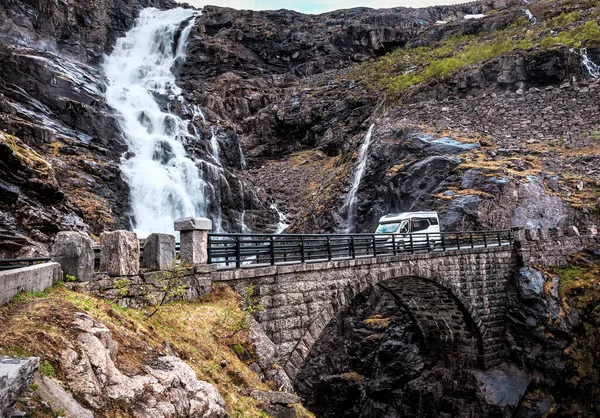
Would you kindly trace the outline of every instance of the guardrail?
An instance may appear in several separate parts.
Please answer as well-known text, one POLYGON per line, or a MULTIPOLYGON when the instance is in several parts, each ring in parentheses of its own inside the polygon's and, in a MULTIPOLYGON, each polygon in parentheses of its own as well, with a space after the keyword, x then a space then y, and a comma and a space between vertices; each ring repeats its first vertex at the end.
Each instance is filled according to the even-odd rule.
POLYGON ((307 234, 283 234, 279 235, 261 234, 228 234, 212 233, 208 235, 208 263, 222 266, 240 268, 245 266, 252 267, 270 265, 351 259, 422 252, 450 251, 513 245, 513 235, 511 230, 500 230, 496 231, 480 231, 400 234, 329 234, 325 235, 307 234))
POLYGON ((0 259, 0 270, 7 270, 20 268, 32 265, 37 263, 41 263, 50 261, 50 258, 12 258, 8 259, 0 259))

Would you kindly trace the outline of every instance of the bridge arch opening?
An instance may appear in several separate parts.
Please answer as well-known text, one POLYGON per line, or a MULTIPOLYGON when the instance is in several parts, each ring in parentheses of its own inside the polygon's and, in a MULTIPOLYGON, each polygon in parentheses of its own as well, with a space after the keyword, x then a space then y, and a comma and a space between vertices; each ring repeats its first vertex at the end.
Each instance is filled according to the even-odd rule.
MULTIPOLYGON (((291 356, 286 368, 289 375, 291 370, 296 389, 307 401, 307 406, 320 416, 335 416, 342 410, 353 411, 361 401, 360 411, 365 408, 364 402, 383 408, 405 408, 393 404, 397 391, 431 373, 437 373, 441 370, 459 371, 463 368, 483 368, 483 347, 481 333, 476 326, 476 322, 453 292, 432 280, 411 276, 404 276, 385 280, 353 295, 347 295, 348 303, 323 326, 319 337, 314 340, 301 364, 297 364, 298 357, 291 356)), ((313 323, 312 331, 314 335, 316 329, 313 323)))

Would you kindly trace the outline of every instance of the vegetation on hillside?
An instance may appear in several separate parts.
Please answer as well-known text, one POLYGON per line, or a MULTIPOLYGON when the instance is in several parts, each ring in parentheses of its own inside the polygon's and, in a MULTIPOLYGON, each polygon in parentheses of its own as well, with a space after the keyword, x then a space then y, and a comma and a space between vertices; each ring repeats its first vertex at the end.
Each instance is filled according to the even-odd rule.
MULTIPOLYGON (((275 390, 260 380, 259 375, 249 369, 246 364, 256 360, 241 361, 236 351, 252 356, 252 346, 244 329, 229 338, 218 338, 215 332, 222 317, 244 319, 245 313, 240 307, 240 297, 227 286, 216 285, 211 294, 193 303, 180 302, 164 304, 151 319, 141 310, 125 309, 105 300, 69 290, 62 283, 47 291, 34 294, 20 294, 12 302, 0 308, 0 319, 4 325, 0 330, 0 355, 23 356, 40 356, 43 374, 64 382, 66 378, 58 360, 61 352, 70 342, 74 335, 70 325, 76 312, 84 312, 108 327, 119 346, 117 365, 124 373, 135 374, 153 357, 166 350, 166 346, 193 368, 198 378, 215 385, 223 397, 231 417, 269 417, 261 407, 261 403, 248 396, 250 389, 275 390)), ((129 417, 126 406, 115 404, 101 416, 110 417, 129 417)), ((52 416, 49 411, 43 413, 43 404, 33 394, 35 417, 52 416)), ((302 407, 297 406, 298 416, 311 416, 302 407)))
POLYGON ((513 51, 525 51, 533 49, 546 49, 562 46, 573 48, 580 48, 600 44, 600 30, 598 23, 600 12, 597 2, 594 0, 584 5, 573 5, 569 7, 588 7, 582 11, 576 10, 570 11, 566 10, 556 15, 556 8, 549 10, 543 9, 544 3, 537 4, 538 23, 532 24, 523 16, 520 10, 494 13, 484 19, 497 19, 504 14, 510 14, 513 18, 512 23, 502 29, 473 35, 460 34, 444 38, 438 44, 399 49, 376 60, 359 65, 350 72, 350 77, 363 82, 368 88, 396 93, 401 92, 412 86, 435 79, 448 77, 460 69, 476 64, 480 64, 488 60, 513 51))

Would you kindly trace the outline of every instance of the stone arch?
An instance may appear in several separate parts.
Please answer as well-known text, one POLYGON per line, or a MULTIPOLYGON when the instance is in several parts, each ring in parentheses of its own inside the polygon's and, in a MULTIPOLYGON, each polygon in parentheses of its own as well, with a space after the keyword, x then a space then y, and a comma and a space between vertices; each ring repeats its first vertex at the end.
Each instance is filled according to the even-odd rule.
POLYGON ((394 276, 392 271, 378 271, 369 269, 368 273, 360 278, 348 281, 344 287, 333 292, 330 300, 314 318, 282 366, 290 378, 294 379, 313 346, 318 340, 326 327, 356 296, 370 287, 378 285, 390 292, 406 308, 421 331, 426 344, 444 357, 457 356, 464 363, 485 368, 484 325, 478 313, 467 298, 454 286, 448 281, 436 279, 428 279, 415 275, 402 275, 394 276))

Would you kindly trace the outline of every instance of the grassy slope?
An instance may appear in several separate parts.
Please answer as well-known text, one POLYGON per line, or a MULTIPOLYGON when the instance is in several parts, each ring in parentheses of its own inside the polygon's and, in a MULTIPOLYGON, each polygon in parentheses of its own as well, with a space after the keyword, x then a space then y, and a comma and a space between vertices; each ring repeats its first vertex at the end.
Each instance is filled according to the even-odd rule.
MULTIPOLYGON (((199 379, 215 384, 227 404, 228 412, 232 417, 268 417, 258 402, 246 395, 250 389, 272 390, 238 358, 230 347, 234 344, 240 344, 251 351, 251 346, 244 332, 226 340, 219 340, 213 335, 218 319, 226 312, 235 316, 242 316, 239 306, 239 297, 227 287, 218 285, 208 297, 193 303, 180 302, 168 304, 149 320, 142 311, 121 308, 104 300, 71 291, 60 284, 47 292, 33 295, 23 293, 6 306, 0 308, 0 320, 4 326, 0 328, 0 355, 39 356, 42 362, 58 380, 66 379, 56 358, 69 341, 74 342, 75 335, 69 326, 75 312, 84 311, 111 329, 114 338, 119 344, 117 365, 124 373, 135 374, 144 362, 165 351, 165 341, 169 344, 174 353, 188 363, 195 371, 199 379), (223 359, 227 365, 221 366, 223 359)), ((127 408, 121 405, 116 405, 103 415, 109 417, 128 417, 127 408)), ((298 416, 311 416, 301 407, 297 407, 298 416)), ((51 416, 39 410, 30 416, 51 416)))
POLYGON ((445 78, 466 67, 480 64, 495 57, 514 51, 540 50, 562 46, 578 48, 600 44, 600 30, 598 23, 600 16, 600 0, 584 0, 579 2, 575 1, 551 2, 543 1, 530 6, 538 21, 534 26, 528 22, 521 11, 511 10, 503 12, 496 12, 484 19, 500 19, 504 13, 513 22, 503 29, 485 33, 481 33, 476 36, 460 34, 444 38, 437 44, 396 50, 379 59, 368 62, 353 69, 349 75, 370 89, 387 92, 392 94, 402 92, 413 86, 436 79, 445 78))

